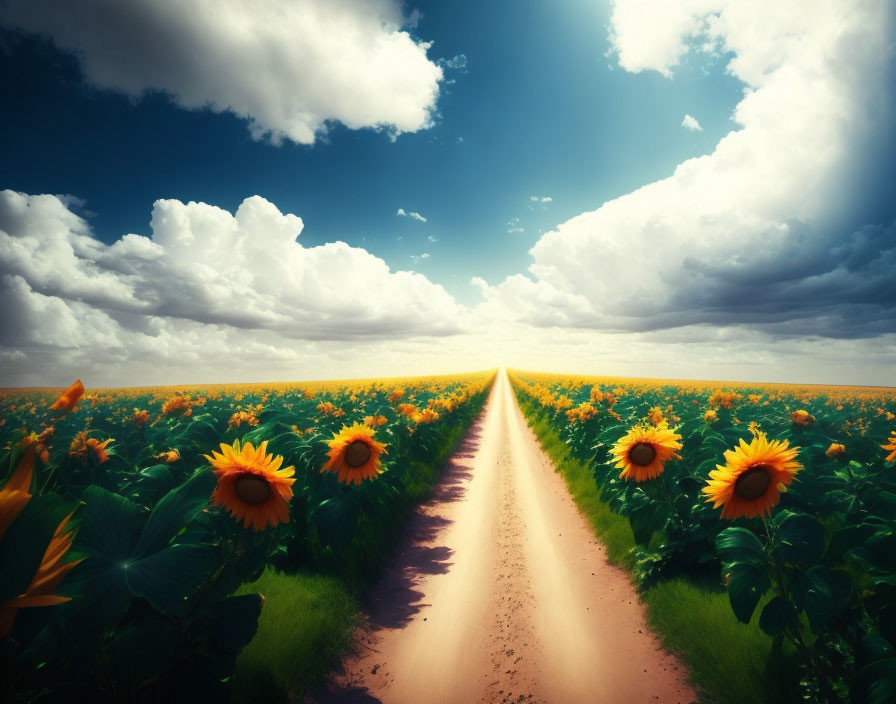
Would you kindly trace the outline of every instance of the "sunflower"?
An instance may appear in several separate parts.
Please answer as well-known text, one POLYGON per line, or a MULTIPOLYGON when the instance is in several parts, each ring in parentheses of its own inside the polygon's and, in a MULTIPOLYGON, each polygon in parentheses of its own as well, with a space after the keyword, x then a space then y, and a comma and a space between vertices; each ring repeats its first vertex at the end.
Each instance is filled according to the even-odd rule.
POLYGON ((365 425, 374 428, 379 427, 387 423, 387 418, 383 415, 379 414, 374 416, 365 416, 364 421, 365 425))
POLYGON ((800 409, 793 412, 791 415, 792 422, 796 425, 804 426, 808 426, 810 423, 815 422, 816 418, 805 410, 800 409))
POLYGON ((787 440, 769 442, 765 433, 759 431, 752 439, 749 445, 741 438, 738 448, 725 451, 726 466, 717 465, 717 469, 710 472, 708 484, 701 491, 708 496, 706 500, 714 502, 714 509, 723 506, 721 517, 731 519, 764 515, 780 501, 780 494, 792 482, 795 475, 803 466, 795 460, 799 447, 790 447, 787 440))
POLYGON ((896 461, 896 432, 892 432, 888 440, 888 444, 885 445, 881 445, 882 448, 891 452, 887 457, 885 461, 888 462, 896 461))
POLYGON ((85 389, 80 379, 74 383, 61 395, 59 399, 50 406, 48 410, 58 410, 71 411, 84 393, 85 389))
POLYGON ((338 472, 338 480, 348 484, 359 484, 365 479, 374 478, 383 471, 380 464, 380 454, 387 454, 386 445, 373 439, 374 429, 359 423, 349 426, 345 426, 328 441, 330 458, 321 471, 338 472))
POLYGON ((95 458, 98 464, 102 464, 108 460, 107 446, 114 440, 111 438, 101 442, 94 438, 87 438, 87 431, 81 431, 73 440, 70 447, 69 455, 76 457, 84 461, 88 458, 88 454, 92 454, 95 458), (88 449, 92 450, 92 453, 88 453, 88 449))
POLYGON ((213 451, 213 457, 204 455, 213 467, 218 479, 218 484, 212 496, 213 503, 227 508, 235 518, 242 519, 245 529, 251 527, 257 531, 289 521, 288 503, 293 494, 291 486, 295 481, 293 465, 279 470, 284 457, 266 453, 268 441, 263 441, 256 449, 250 441, 240 446, 240 440, 235 440, 232 446, 220 443, 221 453, 213 451))
POLYGON ((845 454, 845 447, 843 444, 831 443, 829 447, 825 452, 826 456, 831 457, 845 454))
MULTIPOLYGON (((12 627, 18 608, 49 606, 69 601, 70 598, 52 594, 69 571, 82 560, 62 563, 62 560, 73 543, 73 533, 63 531, 72 514, 69 514, 59 525, 55 531, 28 588, 21 594, 0 605, 0 638, 4 637, 12 627)), ((31 498, 30 489, 33 471, 34 447, 26 447, 25 453, 16 471, 0 492, 0 540, 31 498)))
POLYGON ((659 476, 663 470, 663 463, 673 458, 681 458, 675 451, 681 449, 680 435, 669 429, 667 423, 661 422, 658 426, 638 425, 631 428, 628 433, 615 443, 611 451, 616 460, 615 467, 622 468, 621 478, 642 482, 659 476))

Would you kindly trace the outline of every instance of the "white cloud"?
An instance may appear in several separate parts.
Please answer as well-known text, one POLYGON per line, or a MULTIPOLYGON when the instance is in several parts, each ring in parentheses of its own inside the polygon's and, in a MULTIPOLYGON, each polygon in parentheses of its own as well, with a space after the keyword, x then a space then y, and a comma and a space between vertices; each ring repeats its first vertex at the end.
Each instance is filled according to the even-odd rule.
POLYGON ((881 2, 731 2, 727 1, 651 4, 652 13, 638 0, 618 0, 614 7, 613 37, 622 67, 630 71, 653 70, 669 75, 692 39, 733 55, 727 70, 744 83, 745 92, 732 117, 740 127, 720 140, 712 154, 684 161, 670 177, 650 184, 559 225, 532 247, 534 281, 514 276, 497 285, 493 300, 507 299, 507 316, 524 309, 529 321, 618 330, 648 330, 705 323, 762 327, 783 334, 853 336, 891 333, 896 275, 888 263, 896 263, 896 227, 884 222, 867 226, 857 184, 868 184, 868 161, 887 157, 873 154, 872 145, 891 124, 893 95, 886 82, 894 54, 888 47, 892 13, 881 2))
POLYGON ((0 345, 55 344, 118 346, 113 342, 122 331, 136 330, 150 337, 191 324, 243 331, 250 336, 261 330, 286 340, 339 340, 456 333, 461 329, 462 309, 442 287, 410 271, 392 272, 383 261, 366 251, 339 241, 305 249, 296 240, 304 225, 298 216, 283 213, 259 195, 245 199, 235 214, 204 203, 157 200, 152 210, 151 238, 129 233, 109 246, 92 237, 89 226, 53 195, 32 196, 0 190, 0 270, 4 295, 17 301, 19 323, 0 330, 0 345))
POLYGON ((353 128, 384 128, 394 135, 430 127, 444 70, 426 56, 430 43, 416 41, 400 27, 411 25, 413 18, 404 18, 398 0, 272 0, 252 4, 237 0, 131 0, 119 3, 100 0, 60 3, 49 0, 8 0, 0 5, 0 25, 48 35, 61 49, 77 53, 87 80, 97 88, 114 90, 137 98, 149 91, 166 91, 182 108, 229 112, 248 120, 253 137, 279 143, 283 138, 311 145, 331 120, 353 128))
POLYGON ((404 217, 409 217, 414 220, 421 222, 427 222, 427 219, 419 213, 411 211, 412 212, 406 212, 403 208, 399 208, 396 213, 396 215, 404 217))
POLYGON ((683 127, 691 131, 702 131, 703 129, 698 120, 689 114, 686 114, 683 119, 682 123, 681 123, 683 127))
POLYGON ((449 69, 465 71, 468 65, 468 61, 465 54, 459 54, 449 59, 440 59, 438 63, 442 66, 449 69))
POLYGON ((419 262, 430 258, 431 255, 428 253, 423 253, 419 255, 410 255, 410 257, 414 263, 419 263, 419 262))
POLYGON ((427 238, 430 242, 435 243, 439 241, 439 238, 433 235, 429 235, 427 238))
POLYGON ((552 197, 542 197, 536 196, 532 195, 534 196, 530 196, 530 201, 533 202, 539 202, 543 203, 552 202, 552 197))
POLYGON ((513 218, 507 222, 508 227, 507 232, 508 234, 519 233, 524 232, 524 229, 520 226, 520 222, 519 218, 513 218))

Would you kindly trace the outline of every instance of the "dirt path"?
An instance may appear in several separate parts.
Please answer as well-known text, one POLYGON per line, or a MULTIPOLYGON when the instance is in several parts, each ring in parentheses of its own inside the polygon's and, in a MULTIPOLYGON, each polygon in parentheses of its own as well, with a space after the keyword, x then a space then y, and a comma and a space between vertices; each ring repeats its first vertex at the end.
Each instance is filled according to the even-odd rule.
POLYGON ((658 702, 689 704, 697 699, 680 661, 662 649, 645 624, 644 611, 625 572, 608 564, 605 555, 525 421, 511 391, 505 372, 501 370, 483 413, 452 460, 434 498, 415 512, 404 549, 389 566, 367 603, 368 625, 358 638, 360 652, 346 661, 344 673, 329 683, 318 702, 379 702, 403 704, 506 702, 634 704, 658 702))

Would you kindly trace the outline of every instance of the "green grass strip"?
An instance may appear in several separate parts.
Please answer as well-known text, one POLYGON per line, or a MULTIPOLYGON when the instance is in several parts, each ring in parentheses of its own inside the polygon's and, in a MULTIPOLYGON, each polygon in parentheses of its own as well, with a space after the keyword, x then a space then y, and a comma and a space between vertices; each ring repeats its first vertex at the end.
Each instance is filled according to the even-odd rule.
POLYGON ((337 577, 311 574, 286 574, 269 567, 256 582, 242 586, 237 594, 262 593, 265 598, 256 635, 240 654, 236 663, 233 700, 246 703, 284 702, 322 679, 349 644, 353 628, 358 623, 359 605, 337 577))
MULTIPOLYGON (((701 584, 682 577, 661 583, 641 595, 651 627, 669 650, 679 653, 689 668, 691 683, 706 696, 723 704, 789 704, 800 699, 796 655, 788 646, 781 652, 773 652, 773 640, 758 627, 758 615, 770 596, 763 599, 749 624, 742 624, 735 618, 725 591, 715 584, 701 584)), ((521 394, 517 394, 523 413, 558 472, 566 481, 570 494, 598 537, 605 544, 610 562, 631 571, 630 551, 635 545, 628 519, 614 513, 603 503, 591 469, 571 456, 568 448, 534 402, 521 394)))

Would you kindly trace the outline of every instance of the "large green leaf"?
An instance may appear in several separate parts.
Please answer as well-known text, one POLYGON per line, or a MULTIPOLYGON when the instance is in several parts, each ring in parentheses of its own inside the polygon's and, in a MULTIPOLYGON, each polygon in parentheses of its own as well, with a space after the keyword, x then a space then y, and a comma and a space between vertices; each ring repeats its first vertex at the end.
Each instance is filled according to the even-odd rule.
POLYGON ((753 564, 735 563, 727 568, 730 574, 728 589, 730 603, 737 618, 744 623, 749 623, 753 613, 760 599, 770 586, 767 568, 764 564, 753 564))
POLYGON ((248 595, 233 596, 213 604, 205 610, 209 620, 206 629, 211 644, 215 649, 236 656, 254 637, 258 628, 258 621, 262 608, 262 600, 258 594, 246 594, 248 595))
POLYGON ((813 633, 820 634, 833 614, 844 607, 852 590, 852 580, 847 572, 840 570, 833 570, 823 567, 814 567, 806 572, 806 576, 811 584, 811 588, 807 591, 804 606, 813 633))
POLYGON ((121 568, 131 593, 135 596, 145 598, 158 611, 182 614, 187 600, 209 575, 217 563, 217 549, 213 546, 173 545, 149 556, 127 563, 121 568))
POLYGON ((171 625, 158 621, 148 621, 130 627, 119 634, 108 647, 109 666, 118 686, 122 692, 132 693, 143 683, 165 672, 174 661, 177 651, 178 640, 177 632, 171 625))
POLYGON ((216 484, 216 477, 210 469, 200 469, 184 483, 164 496, 155 506, 141 534, 132 554, 136 557, 144 557, 165 548, 174 536, 208 504, 210 496, 216 484))
POLYGON ((892 704, 896 699, 896 652, 891 644, 886 640, 877 636, 867 636, 860 641, 857 651, 857 663, 863 666, 857 671, 850 690, 851 700, 854 704, 892 704))
POLYGON ((775 596, 764 608, 760 616, 759 623, 760 628, 767 634, 771 636, 776 636, 786 631, 786 630, 795 628, 797 621, 797 615, 793 605, 788 600, 781 596, 775 596))
POLYGON ((758 563, 764 560, 763 545, 754 533, 745 528, 737 527, 729 527, 718 534, 715 539, 716 548, 722 561, 728 563, 758 563))
POLYGON ((629 520, 635 541, 638 545, 647 546, 650 542, 655 532, 662 530, 669 516, 669 506, 664 504, 649 503, 629 512, 629 520))
POLYGON ((142 524, 139 507, 128 499, 97 486, 90 486, 84 491, 82 498, 86 504, 81 513, 81 523, 74 548, 95 557, 104 557, 112 561, 123 560, 130 555, 135 543, 142 524))
POLYGON ((817 564, 821 559, 825 550, 825 531, 821 523, 815 518, 807 514, 787 513, 779 523, 780 552, 784 560, 793 563, 799 562, 811 564, 817 564))

